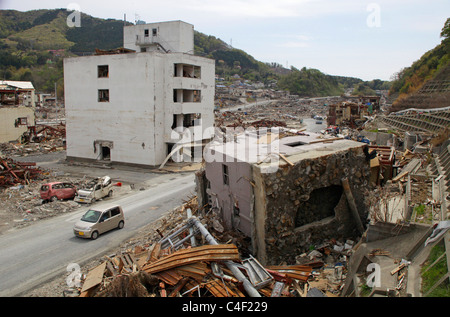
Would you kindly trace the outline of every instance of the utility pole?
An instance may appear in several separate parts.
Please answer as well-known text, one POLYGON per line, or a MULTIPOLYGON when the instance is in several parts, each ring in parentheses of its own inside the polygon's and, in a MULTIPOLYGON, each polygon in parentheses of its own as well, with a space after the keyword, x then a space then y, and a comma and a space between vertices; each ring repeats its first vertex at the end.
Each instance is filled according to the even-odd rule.
POLYGON ((56 114, 55 123, 57 123, 58 118, 58 114, 57 99, 57 82, 55 82, 55 107, 56 111, 55 109, 56 114))

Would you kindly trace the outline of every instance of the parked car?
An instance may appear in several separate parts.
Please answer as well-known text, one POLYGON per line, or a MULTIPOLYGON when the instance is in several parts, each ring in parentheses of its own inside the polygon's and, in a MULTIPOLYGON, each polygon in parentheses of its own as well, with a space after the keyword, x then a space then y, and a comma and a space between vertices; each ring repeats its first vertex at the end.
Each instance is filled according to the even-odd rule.
POLYGON ((94 240, 101 234, 106 232, 117 228, 122 229, 125 223, 123 211, 121 207, 117 205, 113 205, 115 206, 90 208, 75 225, 73 229, 75 236, 83 238, 90 238, 94 240))
POLYGON ((40 195, 43 202, 53 201, 67 199, 72 199, 76 196, 77 192, 76 188, 73 184, 65 182, 53 182, 42 185, 40 189, 40 195))
POLYGON ((100 178, 96 178, 91 181, 83 188, 77 191, 77 195, 74 200, 81 203, 93 203, 97 200, 101 199, 107 196, 110 197, 113 195, 113 185, 109 176, 105 176, 100 178))

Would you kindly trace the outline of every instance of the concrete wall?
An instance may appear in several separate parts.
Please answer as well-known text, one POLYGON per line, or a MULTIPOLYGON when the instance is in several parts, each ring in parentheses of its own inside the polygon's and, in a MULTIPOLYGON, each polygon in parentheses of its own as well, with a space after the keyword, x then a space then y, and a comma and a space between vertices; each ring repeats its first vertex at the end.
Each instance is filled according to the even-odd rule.
POLYGON ((64 59, 67 150, 67 157, 78 157, 96 160, 99 156, 99 150, 94 148, 94 140, 106 140, 114 143, 111 153, 111 161, 139 164, 155 164, 156 160, 155 152, 162 150, 160 145, 156 144, 154 136, 159 134, 154 128, 157 123, 162 124, 163 116, 161 111, 155 111, 157 102, 162 103, 162 97, 154 82, 155 76, 163 77, 159 68, 153 67, 159 58, 158 54, 122 54, 118 55, 105 55, 64 59), (97 65, 109 65, 109 78, 97 78, 97 65), (98 89, 109 89, 109 102, 98 102, 98 89))
POLYGON ((330 205, 333 194, 330 190, 339 189, 342 178, 347 177, 363 224, 367 216, 364 190, 369 185, 370 169, 362 151, 362 147, 354 142, 355 146, 319 156, 311 155, 297 162, 294 166, 284 165, 275 173, 261 173, 254 171, 255 184, 258 188, 255 192, 255 224, 258 249, 257 256, 262 263, 275 264, 287 259, 295 264, 295 256, 308 251, 311 245, 316 245, 331 238, 339 239, 353 237, 358 235, 356 223, 351 214, 344 192, 339 192, 340 197, 333 197, 334 210, 327 211, 323 217, 316 214, 325 212, 319 208, 314 208, 314 204, 318 207, 326 204, 330 205), (320 197, 320 192, 311 202, 313 190, 321 190, 327 188, 320 197), (298 219, 302 219, 304 225, 298 226, 298 219))
POLYGON ((154 166, 162 163, 168 154, 168 143, 173 142, 171 136, 174 113, 201 113, 202 129, 213 125, 214 89, 214 60, 178 53, 166 53, 154 52, 79 57, 64 59, 67 145, 67 158, 99 159, 100 152, 95 142, 100 140, 114 142, 111 151, 111 162, 154 166), (202 102, 175 104, 173 100, 173 89, 185 88, 201 90, 202 102), (202 75, 201 79, 187 78, 174 78, 174 67, 175 63, 190 63, 201 66, 202 75), (99 65, 108 65, 110 75, 106 78, 98 78, 97 70, 99 65), (109 102, 98 102, 98 89, 109 89, 109 102))
POLYGON ((0 143, 6 142, 13 141, 17 140, 23 133, 27 131, 27 126, 35 126, 35 119, 34 108, 31 108, 23 106, 15 106, 11 107, 0 107, 0 143), (15 123, 18 118, 24 118, 25 116, 27 119, 27 125, 20 125, 16 127, 15 123))
POLYGON ((205 174, 210 183, 210 187, 207 191, 211 198, 213 205, 218 204, 220 206, 222 218, 227 229, 233 229, 238 230, 250 237, 252 236, 253 222, 253 190, 250 183, 251 177, 251 165, 244 162, 213 162, 205 165, 205 174), (228 166, 228 184, 224 184, 223 175, 223 165, 228 166))
POLYGON ((127 26, 124 27, 124 47, 130 49, 140 52, 142 47, 147 47, 150 49, 156 49, 150 44, 155 43, 159 43, 167 50, 171 52, 179 52, 193 54, 194 52, 194 29, 193 25, 180 21, 169 21, 167 22, 153 23, 137 25, 127 26), (157 29, 157 35, 153 36, 152 29, 157 29), (145 30, 147 29, 149 33, 148 37, 145 37, 145 30))

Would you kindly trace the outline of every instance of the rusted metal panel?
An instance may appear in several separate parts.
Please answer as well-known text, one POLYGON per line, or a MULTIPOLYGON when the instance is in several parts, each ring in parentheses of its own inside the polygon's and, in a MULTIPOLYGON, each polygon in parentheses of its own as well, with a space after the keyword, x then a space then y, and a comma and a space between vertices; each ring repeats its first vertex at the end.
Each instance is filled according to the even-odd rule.
POLYGON ((183 277, 174 270, 165 270, 167 271, 160 272, 156 274, 155 274, 158 278, 162 280, 167 284, 171 285, 172 286, 177 284, 183 277))
POLYGON ((233 245, 208 245, 204 246, 178 251, 157 261, 144 265, 142 269, 148 273, 155 273, 177 267, 201 261, 222 261, 224 260, 239 261, 240 259, 239 253, 237 247, 233 245))
POLYGON ((219 297, 245 297, 244 294, 231 284, 225 281, 222 281, 218 279, 213 279, 215 280, 210 281, 204 285, 206 289, 214 295, 212 296, 219 297))
POLYGON ((265 268, 270 272, 271 271, 282 273, 287 277, 298 280, 305 283, 312 274, 312 267, 308 266, 297 265, 293 265, 291 266, 269 266, 265 268))
POLYGON ((178 267, 176 269, 177 273, 181 275, 190 277, 194 279, 199 282, 201 282, 205 275, 210 274, 211 270, 207 265, 206 263, 202 262, 197 262, 199 263, 195 263, 178 267))

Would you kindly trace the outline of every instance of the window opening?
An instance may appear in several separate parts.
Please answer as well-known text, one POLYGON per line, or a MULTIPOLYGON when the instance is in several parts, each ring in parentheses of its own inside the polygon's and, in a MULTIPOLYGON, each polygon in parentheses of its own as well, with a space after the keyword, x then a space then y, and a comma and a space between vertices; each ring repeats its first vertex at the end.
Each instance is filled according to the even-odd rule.
POLYGON ((333 217, 335 214, 334 208, 337 206, 341 198, 343 191, 342 186, 337 185, 333 185, 327 187, 319 188, 312 191, 307 201, 301 203, 297 211, 295 222, 295 226, 299 227, 315 222, 322 220, 329 217, 333 217))
POLYGON ((98 68, 98 78, 105 78, 109 77, 109 66, 107 65, 99 65, 98 68))
POLYGON ((101 148, 102 160, 104 160, 109 161, 110 159, 111 152, 110 148, 106 146, 102 146, 101 148))
POLYGON ((99 90, 98 91, 98 101, 101 102, 109 102, 109 90, 107 89, 101 89, 99 90))
POLYGON ((229 173, 228 166, 224 164, 222 164, 223 178, 223 182, 225 185, 229 185, 229 173))

